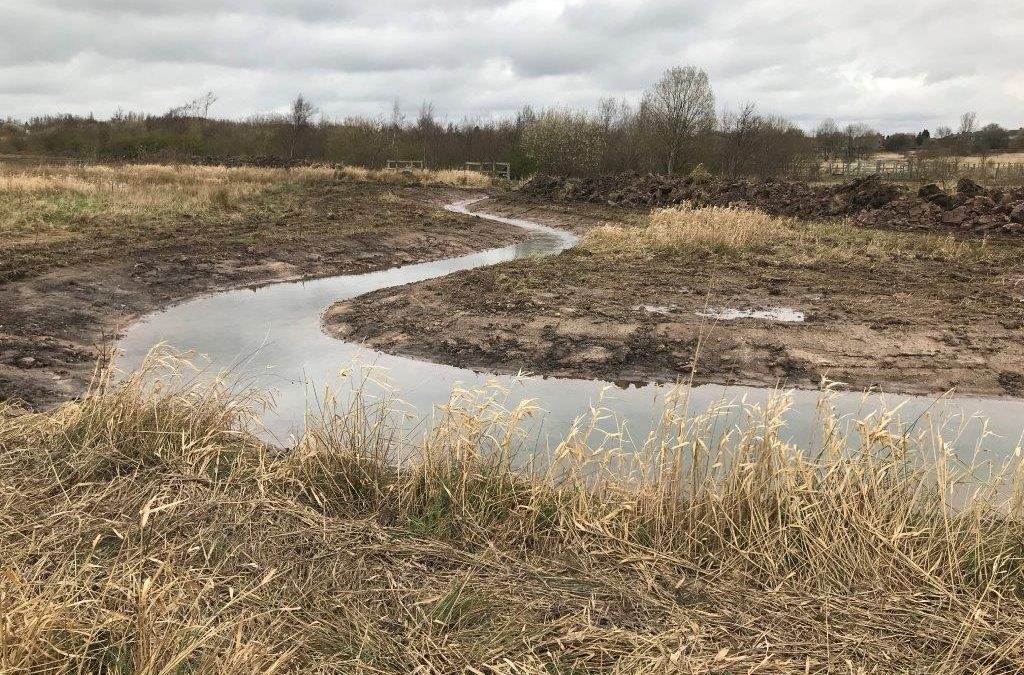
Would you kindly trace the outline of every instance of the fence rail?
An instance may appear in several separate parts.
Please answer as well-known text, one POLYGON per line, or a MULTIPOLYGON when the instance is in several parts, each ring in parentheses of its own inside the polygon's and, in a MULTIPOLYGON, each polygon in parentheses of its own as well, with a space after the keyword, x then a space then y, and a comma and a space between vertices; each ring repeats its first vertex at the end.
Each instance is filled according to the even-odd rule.
POLYGON ((387 160, 385 171, 403 171, 422 170, 424 167, 424 162, 421 160, 387 160))
POLYGON ((465 170, 483 173, 490 176, 510 180, 511 176, 510 164, 502 162, 465 162, 465 170))
POLYGON ((865 160, 849 162, 828 162, 820 166, 820 172, 825 175, 854 177, 872 174, 879 174, 891 180, 900 181, 941 180, 964 176, 987 180, 1024 180, 1024 162, 964 162, 954 159, 912 160, 865 160))

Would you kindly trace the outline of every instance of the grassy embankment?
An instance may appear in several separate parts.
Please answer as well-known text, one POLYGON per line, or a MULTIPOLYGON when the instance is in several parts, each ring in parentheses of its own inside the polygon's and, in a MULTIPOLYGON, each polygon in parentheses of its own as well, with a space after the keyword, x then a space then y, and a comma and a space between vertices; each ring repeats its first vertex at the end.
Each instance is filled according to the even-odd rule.
POLYGON ((308 207, 309 188, 336 182, 369 182, 390 185, 436 185, 482 187, 492 184, 488 176, 458 171, 401 173, 372 171, 354 167, 337 170, 316 167, 292 169, 234 168, 174 165, 44 165, 26 166, 0 164, 0 237, 6 250, 0 262, 0 281, 35 274, 57 265, 67 265, 113 253, 122 257, 174 247, 197 252, 224 251, 255 244, 267 247, 296 236, 290 228, 269 228, 265 226, 293 214, 310 211, 324 237, 343 234, 354 227, 355 217, 340 223, 308 207))
POLYGON ((521 444, 516 429, 531 408, 502 409, 495 391, 458 395, 423 441, 400 449, 383 405, 361 404, 313 425, 299 447, 276 456, 246 433, 251 399, 165 381, 147 388, 138 377, 121 387, 98 386, 94 396, 41 415, 0 410, 0 669, 4 673, 66 672, 155 673, 207 672, 482 673, 871 672, 1009 673, 1024 666, 1024 533, 1019 496, 1006 498, 1019 464, 996 477, 976 467, 961 467, 926 430, 907 435, 889 430, 885 416, 863 421, 860 444, 845 442, 826 415, 815 447, 795 448, 779 440, 782 398, 724 436, 713 414, 687 419, 681 407, 666 411, 661 432, 637 455, 622 455, 611 438, 600 442, 585 421, 554 450, 552 468, 527 474, 509 468, 521 444), (965 507, 952 496, 977 490, 965 507), (622 463, 639 471, 624 481, 622 463), (413 458, 396 467, 398 451, 413 458))

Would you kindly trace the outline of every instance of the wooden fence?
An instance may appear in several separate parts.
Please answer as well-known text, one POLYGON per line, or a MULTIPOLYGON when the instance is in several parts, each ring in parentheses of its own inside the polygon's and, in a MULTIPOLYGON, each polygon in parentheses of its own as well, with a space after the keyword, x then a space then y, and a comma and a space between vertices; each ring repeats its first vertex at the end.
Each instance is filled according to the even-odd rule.
POLYGON ((385 171, 403 171, 422 170, 424 167, 424 162, 421 160, 387 160, 385 171))
POLYGON ((501 162, 466 162, 464 167, 466 171, 472 171, 486 174, 490 176, 507 180, 511 180, 510 164, 501 162))
POLYGON ((856 177, 871 174, 877 174, 894 181, 918 181, 947 180, 963 176, 990 181, 1024 181, 1024 162, 965 162, 952 158, 922 160, 864 160, 849 162, 829 162, 821 165, 820 172, 826 176, 856 177))

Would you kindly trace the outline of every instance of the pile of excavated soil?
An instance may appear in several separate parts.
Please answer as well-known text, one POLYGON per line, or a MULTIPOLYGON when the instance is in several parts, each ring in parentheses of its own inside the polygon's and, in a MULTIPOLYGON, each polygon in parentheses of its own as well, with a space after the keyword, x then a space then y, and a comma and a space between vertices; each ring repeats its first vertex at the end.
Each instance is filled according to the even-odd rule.
POLYGON ((688 202, 698 206, 735 206, 759 209, 771 215, 807 219, 851 217, 860 225, 896 229, 935 229, 1011 233, 1024 231, 1024 187, 1005 190, 987 189, 967 179, 960 180, 955 193, 949 194, 934 185, 925 186, 915 196, 903 186, 884 182, 878 176, 868 176, 834 186, 812 185, 806 182, 774 179, 756 181, 693 177, 670 177, 636 173, 576 179, 539 175, 520 188, 524 194, 548 199, 559 199, 637 208, 667 206, 688 202))
POLYGON ((865 210, 855 216, 854 221, 862 226, 917 230, 952 230, 983 233, 1024 233, 1024 188, 1001 189, 997 188, 987 189, 968 179, 960 179, 954 193, 948 193, 935 184, 924 185, 915 196, 903 196, 888 203, 880 208, 865 210))
POLYGON ((550 176, 537 176, 520 188, 523 193, 532 196, 580 201, 616 206, 639 207, 669 206, 686 202, 699 206, 719 206, 736 205, 759 209, 774 215, 804 218, 838 217, 852 214, 867 208, 881 207, 906 193, 904 188, 883 182, 873 175, 834 187, 813 186, 805 182, 775 179, 757 181, 688 177, 670 177, 651 174, 641 175, 636 173, 576 179, 550 176))

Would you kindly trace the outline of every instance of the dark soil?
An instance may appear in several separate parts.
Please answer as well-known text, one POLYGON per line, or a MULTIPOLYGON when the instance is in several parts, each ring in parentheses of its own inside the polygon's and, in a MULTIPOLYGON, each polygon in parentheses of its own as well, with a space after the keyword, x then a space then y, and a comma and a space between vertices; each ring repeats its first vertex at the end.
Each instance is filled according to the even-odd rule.
POLYGON ((19 242, 17 246, 5 246, 0 269, 0 400, 15 398, 35 409, 80 395, 86 387, 97 359, 120 331, 142 314, 202 293, 261 282, 362 272, 459 255, 520 240, 524 234, 517 229, 444 212, 438 206, 467 195, 463 192, 443 189, 382 187, 368 184, 332 183, 303 187, 301 194, 275 195, 243 221, 176 223, 170 236, 163 230, 151 239, 19 242))

